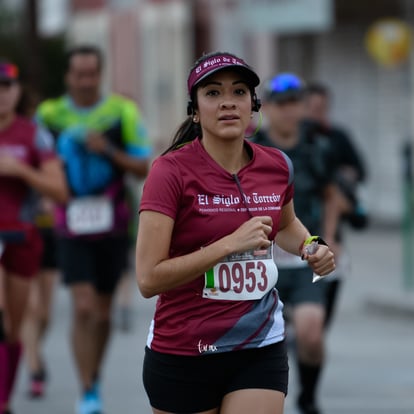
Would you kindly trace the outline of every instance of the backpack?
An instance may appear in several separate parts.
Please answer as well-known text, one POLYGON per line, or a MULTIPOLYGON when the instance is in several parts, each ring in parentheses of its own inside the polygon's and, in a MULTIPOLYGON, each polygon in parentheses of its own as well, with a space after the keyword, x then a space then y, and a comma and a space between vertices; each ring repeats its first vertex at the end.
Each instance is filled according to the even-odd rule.
POLYGON ((57 141, 57 152, 64 162, 66 171, 66 175, 69 186, 73 194, 79 196, 99 194, 104 190, 115 177, 115 171, 111 162, 105 157, 99 154, 94 153, 88 150, 83 142, 78 138, 77 134, 70 130, 66 130, 59 135, 57 141))

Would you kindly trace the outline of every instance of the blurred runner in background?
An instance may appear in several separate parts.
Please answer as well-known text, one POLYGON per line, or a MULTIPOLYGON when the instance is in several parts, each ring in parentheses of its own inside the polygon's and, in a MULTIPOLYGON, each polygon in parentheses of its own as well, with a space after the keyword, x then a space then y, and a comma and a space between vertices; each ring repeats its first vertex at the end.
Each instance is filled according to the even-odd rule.
MULTIPOLYGON (((54 288, 56 284, 58 273, 56 257, 56 242, 54 232, 54 203, 52 199, 40 195, 36 202, 37 206, 36 210, 35 223, 39 230, 44 246, 39 274, 32 280, 29 300, 23 325, 22 340, 24 344, 25 356, 29 374, 28 397, 33 398, 39 398, 44 396, 47 377, 48 377, 44 358, 41 351, 49 326, 52 313, 54 288)), ((39 95, 32 89, 26 91, 21 107, 22 115, 32 119, 41 100, 39 95)), ((37 124, 37 128, 44 128, 37 124)))
POLYGON ((22 97, 22 89, 19 79, 17 66, 3 59, 0 63, 0 245, 0 277, 1 281, 0 294, 0 414, 11 414, 9 405, 21 353, 20 333, 29 297, 31 279, 37 275, 39 270, 43 246, 41 237, 34 223, 35 200, 32 196, 34 191, 62 203, 68 200, 69 195, 61 162, 53 150, 53 139, 46 131, 39 128, 30 120, 18 114, 17 108, 21 109, 19 101, 22 97))
POLYGON ((335 253, 337 266, 333 275, 325 279, 327 283, 326 292, 326 318, 325 322, 327 326, 331 322, 339 291, 343 278, 350 270, 350 261, 344 243, 342 227, 346 223, 356 230, 363 230, 368 224, 368 216, 366 210, 360 200, 358 192, 359 186, 366 178, 366 168, 361 155, 347 130, 333 123, 330 119, 330 112, 332 101, 331 93, 327 86, 318 82, 314 82, 307 85, 305 93, 304 130, 310 139, 315 139, 319 136, 329 140, 332 144, 335 155, 334 175, 337 186, 336 201, 338 208, 341 212, 341 219, 336 230, 333 234, 334 238, 326 241, 331 245, 335 253))
MULTIPOLYGON (((296 214, 312 234, 319 234, 326 239, 328 229, 333 232, 337 224, 338 214, 334 205, 334 195, 336 191, 333 181, 332 147, 329 141, 324 139, 311 139, 301 130, 303 115, 303 103, 305 84, 297 75, 289 73, 282 73, 275 76, 265 84, 262 96, 263 102, 263 113, 267 126, 257 133, 252 142, 280 149, 289 156, 293 163, 295 178, 295 186, 294 201, 296 214)), ((298 257, 287 252, 275 245, 275 260, 279 270, 279 276, 277 287, 281 298, 286 307, 285 315, 293 328, 293 334, 296 341, 296 355, 300 384, 300 392, 297 399, 297 404, 301 414, 320 414, 316 398, 317 386, 324 359, 325 282, 312 283, 312 269, 298 257)))
POLYGON ((128 228, 132 213, 128 205, 125 181, 127 172, 143 179, 147 174, 151 149, 146 129, 136 105, 130 100, 114 94, 104 95, 100 91, 103 62, 101 51, 93 46, 83 45, 71 49, 67 55, 67 68, 65 76, 67 93, 61 97, 43 102, 37 111, 37 119, 54 133, 57 140, 57 150, 64 163, 72 198, 66 208, 58 210, 55 224, 58 237, 58 262, 64 281, 70 288, 73 304, 72 346, 74 358, 79 377, 81 394, 76 407, 76 414, 99 414, 103 412, 99 383, 103 359, 110 338, 112 301, 119 279, 128 266, 129 243, 128 228))

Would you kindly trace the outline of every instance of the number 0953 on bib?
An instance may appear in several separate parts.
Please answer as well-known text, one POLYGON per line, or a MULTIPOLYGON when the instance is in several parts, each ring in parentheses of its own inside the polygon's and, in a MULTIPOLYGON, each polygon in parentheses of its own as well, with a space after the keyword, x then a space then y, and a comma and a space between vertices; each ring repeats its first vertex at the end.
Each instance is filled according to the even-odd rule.
POLYGON ((277 267, 273 259, 273 244, 268 249, 258 250, 252 250, 241 253, 232 254, 228 256, 212 268, 205 273, 205 282, 203 293, 204 298, 219 300, 231 300, 235 301, 246 300, 258 300, 275 287, 278 277, 278 272, 277 267))

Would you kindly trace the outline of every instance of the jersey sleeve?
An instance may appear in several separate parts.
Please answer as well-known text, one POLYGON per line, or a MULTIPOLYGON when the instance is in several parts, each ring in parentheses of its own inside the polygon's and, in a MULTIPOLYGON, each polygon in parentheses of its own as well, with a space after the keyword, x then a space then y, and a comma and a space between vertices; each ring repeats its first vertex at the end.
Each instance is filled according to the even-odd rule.
POLYGON ((51 134, 55 142, 60 131, 56 126, 59 118, 59 110, 62 106, 63 98, 59 98, 54 100, 50 99, 43 102, 39 105, 35 114, 34 120, 36 124, 43 128, 47 129, 51 134))
POLYGON ((52 134, 45 128, 42 125, 36 124, 35 129, 35 137, 34 141, 35 145, 35 149, 37 153, 37 157, 40 164, 51 159, 56 158, 56 153, 54 147, 54 142, 52 134))
POLYGON ((53 117, 53 104, 54 104, 52 100, 46 100, 39 105, 35 114, 35 122, 39 125, 44 126, 42 127, 48 128, 49 124, 50 118, 53 117))
POLYGON ((152 150, 147 129, 145 125, 140 112, 134 102, 126 100, 123 106, 121 117, 122 127, 122 134, 126 152, 131 156, 142 159, 146 159, 151 156, 152 150))
POLYGON ((178 212, 183 187, 178 168, 173 160, 164 156, 159 156, 154 162, 145 181, 141 198, 140 207, 139 211, 149 210, 158 212, 166 215, 175 220, 178 212))

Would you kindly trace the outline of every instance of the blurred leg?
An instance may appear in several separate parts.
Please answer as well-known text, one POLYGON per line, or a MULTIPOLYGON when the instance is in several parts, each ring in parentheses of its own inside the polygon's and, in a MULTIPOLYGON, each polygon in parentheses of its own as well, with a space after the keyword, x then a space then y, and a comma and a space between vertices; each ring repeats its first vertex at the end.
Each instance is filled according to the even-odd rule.
POLYGON ((122 331, 127 332, 131 330, 132 304, 133 294, 135 287, 135 280, 133 272, 130 270, 126 270, 123 274, 119 282, 116 293, 115 309, 116 311, 116 319, 117 325, 122 331))
POLYGON ((74 317, 72 333, 72 342, 75 360, 81 383, 81 397, 78 402, 78 413, 90 413, 99 414, 102 410, 102 404, 98 380, 103 360, 109 339, 111 327, 111 311, 112 295, 108 295, 98 294, 90 284, 80 283, 75 285, 71 288, 74 305, 74 317))
POLYGON ((93 373, 95 377, 99 376, 107 347, 110 339, 111 329, 111 316, 112 294, 97 294, 96 301, 97 306, 94 327, 93 359, 93 373))
POLYGON ((44 383, 46 375, 46 370, 42 356, 41 347, 49 325, 53 302, 53 295, 57 278, 57 272, 51 269, 47 269, 40 272, 38 276, 33 282, 31 288, 28 310, 25 317, 23 328, 22 337, 24 344, 26 359, 31 377, 31 388, 29 391, 32 397, 41 396, 43 392, 44 383))
POLYGON ((326 309, 325 326, 325 330, 329 327, 332 320, 334 314, 338 296, 342 281, 340 279, 336 279, 331 281, 327 281, 326 298, 326 309))
POLYGON ((96 295, 93 287, 87 283, 77 283, 71 286, 71 293, 73 305, 73 316, 71 332, 72 347, 74 360, 81 384, 81 389, 87 389, 91 387, 93 382, 94 356, 94 351, 95 331, 94 326, 96 295))
POLYGON ((30 285, 29 279, 22 278, 14 274, 9 274, 3 278, 5 308, 5 315, 6 335, 7 341, 1 344, 0 358, 6 358, 6 368, 2 370, 3 374, 0 380, 0 385, 3 389, 0 393, 2 400, 3 410, 7 409, 9 405, 18 368, 21 353, 20 336, 20 332, 26 308, 29 295, 30 285))
POLYGON ((297 349, 297 356, 301 389, 298 400, 299 406, 304 414, 319 413, 316 407, 316 397, 317 387, 323 363, 324 355, 324 326, 325 314, 324 307, 319 304, 305 303, 295 307, 293 315, 295 328, 297 349))
POLYGON ((4 281, 6 305, 7 335, 8 342, 12 343, 20 341, 20 334, 29 298, 30 286, 30 279, 21 277, 17 275, 9 273, 4 281))
POLYGON ((0 370, 0 410, 6 407, 8 401, 7 390, 8 355, 7 351, 7 347, 5 342, 6 338, 5 327, 5 314, 4 291, 5 288, 4 283, 5 273, 3 268, 0 265, 0 367, 3 367, 0 370))

